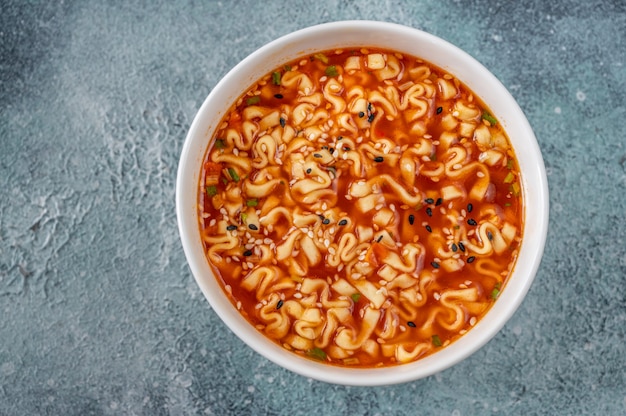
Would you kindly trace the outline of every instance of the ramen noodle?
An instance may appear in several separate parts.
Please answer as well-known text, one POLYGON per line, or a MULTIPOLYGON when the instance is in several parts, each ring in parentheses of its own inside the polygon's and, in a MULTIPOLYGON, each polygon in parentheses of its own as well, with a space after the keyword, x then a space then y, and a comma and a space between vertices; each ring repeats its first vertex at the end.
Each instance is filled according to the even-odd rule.
POLYGON ((336 365, 371 367, 415 361, 455 341, 479 321, 500 294, 517 258, 522 232, 522 203, 519 171, 511 145, 501 126, 476 96, 455 77, 422 60, 386 50, 360 49, 317 53, 276 69, 257 82, 229 109, 211 141, 204 163, 199 190, 200 227, 207 258, 226 294, 243 316, 263 334, 294 353, 336 365))

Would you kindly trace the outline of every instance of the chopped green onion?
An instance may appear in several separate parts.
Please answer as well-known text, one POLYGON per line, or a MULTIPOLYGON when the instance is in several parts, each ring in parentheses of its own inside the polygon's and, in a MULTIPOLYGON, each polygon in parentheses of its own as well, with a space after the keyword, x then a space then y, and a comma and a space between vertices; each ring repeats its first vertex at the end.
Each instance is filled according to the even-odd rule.
POLYGON ((355 293, 351 295, 351 299, 356 303, 360 300, 361 294, 359 293, 355 293))
POLYGON ((280 72, 276 72, 278 71, 272 73, 272 83, 275 85, 281 85, 281 76, 280 72))
POLYGON ((215 196, 217 193, 217 187, 214 185, 209 185, 211 186, 206 186, 206 192, 208 196, 215 196))
POLYGON ((511 205, 511 203, 508 203, 508 202, 503 205, 506 207, 510 207, 511 205))
POLYGON ((512 183, 514 181, 515 177, 513 173, 512 172, 508 172, 508 173, 504 179, 504 183, 512 183))
POLYGON ((291 71, 292 67, 289 65, 284 65, 283 67, 285 71, 291 71))
POLYGON ((507 166, 506 164, 507 169, 509 169, 509 170, 513 168, 513 159, 509 159, 507 162, 507 166))
POLYGON ((222 182, 225 186, 226 185, 228 184, 228 180, 224 177, 221 177, 222 182))
POLYGON ((432 338, 432 344, 437 347, 438 347, 442 346, 442 342, 438 335, 433 335, 432 338))
POLYGON ((260 96, 253 96, 255 97, 251 97, 246 100, 246 104, 249 105, 254 105, 259 103, 260 101, 260 96))
POLYGON ((494 288, 491 293, 491 298, 495 300, 499 295, 501 290, 494 288))
POLYGON ((232 168, 228 168, 228 172, 231 178, 236 182, 237 182, 241 179, 240 178, 236 171, 232 168))
POLYGON ((496 118, 492 116, 489 112, 485 111, 484 111, 481 118, 487 121, 493 126, 494 126, 498 123, 497 122, 496 118))
POLYGON ((215 142, 215 148, 220 149, 224 149, 226 147, 223 139, 216 139, 215 142))
POLYGON ((258 204, 258 200, 256 199, 250 199, 246 201, 246 205, 249 207, 256 207, 258 204))
POLYGON ((328 57, 322 53, 318 53, 314 55, 314 59, 315 58, 319 60, 325 64, 328 64, 328 57))
POLYGON ((241 219, 242 223, 244 223, 245 224, 247 220, 248 216, 248 214, 242 212, 241 215, 241 219))
POLYGON ((509 189, 510 189, 514 196, 519 196, 521 191, 519 184, 516 182, 512 184, 509 189))
POLYGON ((326 353, 321 349, 316 347, 307 351, 306 353, 309 357, 323 361, 325 361, 327 357, 326 353))
POLYGON ((325 74, 330 77, 335 77, 339 75, 339 73, 337 70, 336 66, 332 65, 330 66, 328 66, 325 71, 325 74))
POLYGON ((433 152, 430 156, 430 160, 432 161, 436 161, 437 159, 436 153, 433 152))

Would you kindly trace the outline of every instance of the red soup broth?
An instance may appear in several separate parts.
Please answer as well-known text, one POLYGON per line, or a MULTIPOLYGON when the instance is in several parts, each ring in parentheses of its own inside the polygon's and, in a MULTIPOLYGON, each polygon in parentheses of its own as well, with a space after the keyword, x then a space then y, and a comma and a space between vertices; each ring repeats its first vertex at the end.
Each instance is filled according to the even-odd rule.
POLYGON ((514 266, 523 230, 520 175, 515 155, 505 132, 480 99, 454 76, 418 58, 378 49, 346 49, 314 54, 279 67, 259 80, 231 107, 211 141, 206 154, 199 186, 200 228, 208 260, 227 296, 244 317, 262 333, 293 353, 335 365, 366 367, 386 366, 415 361, 445 347, 471 329, 496 300, 514 266))

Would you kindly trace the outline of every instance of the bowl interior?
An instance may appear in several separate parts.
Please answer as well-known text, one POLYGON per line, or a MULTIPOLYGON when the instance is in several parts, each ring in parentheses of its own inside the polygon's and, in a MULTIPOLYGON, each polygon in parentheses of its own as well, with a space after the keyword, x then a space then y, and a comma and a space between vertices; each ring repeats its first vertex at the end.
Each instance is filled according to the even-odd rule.
POLYGON ((502 84, 487 69, 466 53, 442 39, 418 30, 390 23, 363 21, 350 21, 323 24, 298 31, 273 41, 251 54, 228 73, 211 92, 196 115, 184 144, 178 171, 176 198, 179 229, 184 250, 192 272, 203 293, 215 311, 232 331, 258 353, 285 368, 305 376, 332 383, 351 385, 383 385, 404 382, 428 376, 449 367, 470 355, 491 339, 513 314, 524 298, 533 280, 540 262, 547 234, 548 214, 548 188, 542 156, 532 129, 518 104, 502 84), (393 50, 424 59, 456 76, 480 97, 502 124, 515 150, 522 175, 524 210, 524 224, 523 239, 516 266, 498 300, 472 330, 447 347, 416 362, 392 367, 369 369, 358 369, 330 366, 302 358, 285 350, 254 329, 238 312, 224 295, 207 262, 200 237, 197 208, 197 189, 204 155, 213 132, 232 103, 263 75, 285 63, 317 51, 352 47, 369 47, 393 50))

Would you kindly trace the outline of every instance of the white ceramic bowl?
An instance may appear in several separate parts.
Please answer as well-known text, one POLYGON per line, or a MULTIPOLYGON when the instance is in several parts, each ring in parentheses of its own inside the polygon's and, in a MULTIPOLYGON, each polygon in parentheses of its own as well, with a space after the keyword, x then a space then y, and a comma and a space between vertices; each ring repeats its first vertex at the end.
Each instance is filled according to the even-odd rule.
POLYGON ((233 68, 213 89, 197 113, 185 141, 178 170, 176 200, 179 229, 184 250, 193 275, 212 308, 235 334, 257 352, 278 365, 307 377, 331 383, 350 385, 384 385, 411 381, 431 375, 447 368, 466 358, 485 344, 503 327, 519 306, 533 281, 542 257, 548 226, 548 189, 543 160, 534 133, 519 106, 507 90, 487 69, 466 53, 442 39, 415 29, 390 23, 366 21, 343 21, 313 26, 284 36, 258 49, 233 68), (375 47, 394 50, 425 59, 456 76, 480 97, 504 127, 516 152, 522 176, 523 196, 525 205, 523 240, 516 266, 498 300, 472 330, 445 348, 413 363, 383 368, 361 369, 332 366, 306 359, 284 349, 261 334, 239 314, 226 297, 207 263, 200 236, 197 207, 199 178, 204 155, 213 133, 231 104, 255 82, 271 70, 297 58, 319 51, 350 47, 375 47))

